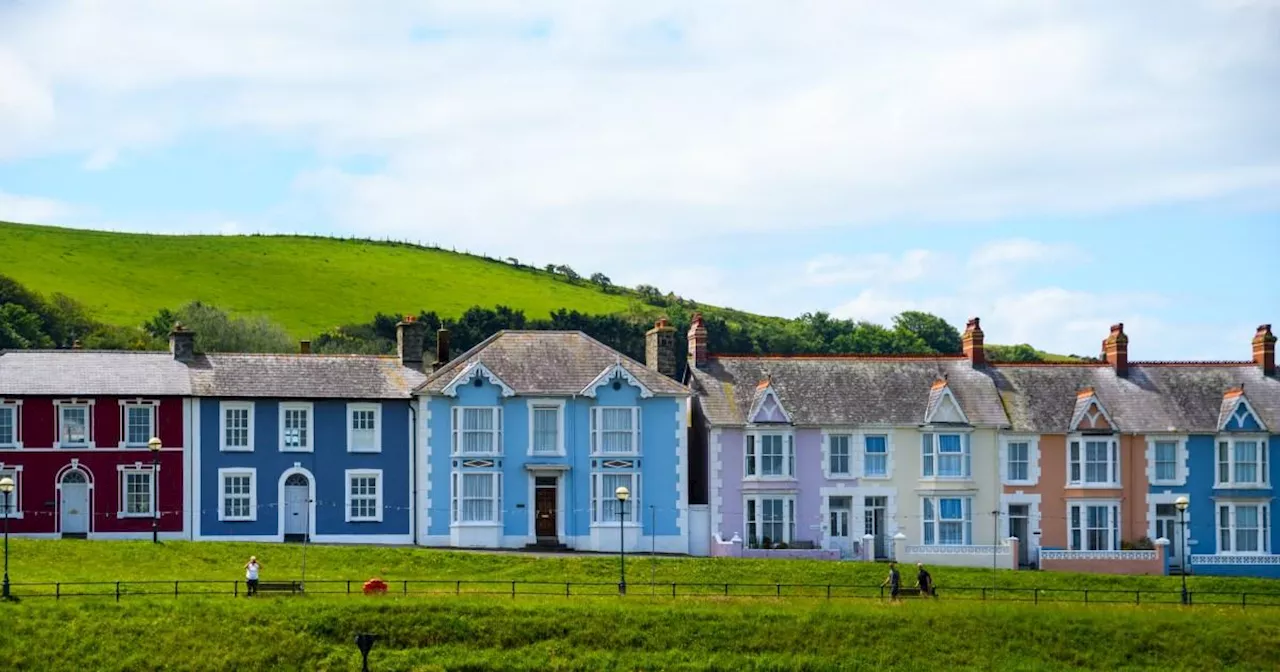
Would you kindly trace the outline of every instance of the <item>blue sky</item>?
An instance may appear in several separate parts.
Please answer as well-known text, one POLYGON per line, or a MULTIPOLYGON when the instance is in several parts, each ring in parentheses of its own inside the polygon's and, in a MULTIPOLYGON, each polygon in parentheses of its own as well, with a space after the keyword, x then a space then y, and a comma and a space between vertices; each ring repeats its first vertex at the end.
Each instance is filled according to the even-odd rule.
POLYGON ((1280 320, 1275 266, 1280 250, 1280 1, 1195 0, 1162 7, 1158 24, 1137 4, 1102 2, 1022 3, 982 0, 962 4, 810 1, 783 6, 772 3, 391 2, 373 14, 355 3, 118 2, 0 3, 0 219, 136 231, 211 233, 296 232, 396 237, 606 273, 623 284, 648 283, 705 301, 787 316, 816 311, 882 322, 903 309, 929 309, 956 323, 981 315, 990 342, 1029 342, 1051 351, 1093 354, 1111 322, 1125 322, 1134 357, 1146 359, 1246 359, 1256 325, 1280 320))

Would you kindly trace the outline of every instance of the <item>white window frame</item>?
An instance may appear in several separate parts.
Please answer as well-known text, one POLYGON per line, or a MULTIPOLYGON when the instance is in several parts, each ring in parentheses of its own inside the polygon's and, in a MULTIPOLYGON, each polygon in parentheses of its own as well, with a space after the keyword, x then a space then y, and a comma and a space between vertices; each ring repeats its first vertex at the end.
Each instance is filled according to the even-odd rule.
POLYGON ((1122 487, 1122 460, 1119 436, 1112 434, 1093 435, 1081 434, 1073 434, 1068 437, 1066 448, 1067 487, 1083 489, 1116 489, 1122 487), (1088 444, 1102 442, 1107 443, 1107 468, 1109 480, 1102 482, 1087 482, 1088 468, 1088 444), (1078 480, 1073 477, 1073 444, 1078 444, 1079 476, 1078 480))
POLYGON ((487 470, 454 470, 451 474, 451 525, 462 527, 473 526, 488 527, 503 525, 503 475, 501 471, 487 470), (492 513, 492 518, 488 520, 476 520, 466 521, 462 520, 466 499, 463 495, 464 488, 463 484, 467 476, 474 477, 484 477, 491 480, 491 490, 492 494, 488 499, 492 513))
POLYGON ((527 456, 537 456, 548 457, 557 456, 562 457, 566 455, 565 442, 565 401, 561 399, 530 399, 527 405, 529 443, 527 452, 527 456), (535 416, 537 411, 555 409, 557 416, 557 429, 556 450, 550 451, 536 451, 535 416))
MULTIPOLYGON (((1168 486, 1182 486, 1186 484, 1188 470, 1187 465, 1188 456, 1187 437, 1178 435, 1149 435, 1146 439, 1146 460, 1148 467, 1148 480, 1151 485, 1168 486), (1174 443, 1175 447, 1175 475, 1173 479, 1158 479, 1157 459, 1158 455, 1158 444, 1174 443)), ((1217 469, 1215 452, 1214 463, 1215 474, 1217 469)))
POLYGON ((1215 439, 1213 460, 1214 480, 1214 487, 1219 489, 1240 488, 1270 488, 1269 471, 1271 467, 1269 451, 1269 437, 1264 434, 1252 434, 1220 435, 1215 439), (1256 470, 1260 477, 1259 481, 1245 482, 1235 480, 1237 463, 1236 458, 1236 444, 1241 442, 1251 442, 1256 444, 1258 449, 1257 458, 1255 462, 1256 470), (1222 450, 1225 443, 1229 481, 1221 481, 1222 450))
POLYGON ((590 454, 594 456, 637 456, 641 454, 641 410, 639 406, 592 406, 590 413, 590 435, 591 439, 590 454), (632 450, 628 452, 608 452, 602 450, 603 440, 602 416, 604 410, 623 410, 630 409, 632 418, 631 439, 632 450))
POLYGON ((744 438, 743 467, 744 480, 758 481, 781 480, 795 480, 795 439, 793 430, 771 427, 751 429, 747 432, 744 438), (781 464, 781 473, 765 475, 763 471, 763 438, 778 436, 782 447, 781 464))
MULTIPOLYGON (((921 525, 920 532, 921 545, 934 547, 941 546, 967 546, 973 544, 973 497, 965 495, 933 495, 920 498, 921 525), (962 526, 961 544, 941 544, 941 527, 942 523, 940 501, 956 499, 961 501, 962 518, 958 520, 962 526), (928 532, 931 525, 933 529, 933 537, 930 543, 928 532), (932 512, 932 518, 929 514, 931 506, 932 512)), ((947 519, 948 522, 957 522, 952 519, 947 519)))
POLYGON ((1214 508, 1215 532, 1215 542, 1218 555, 1269 555, 1271 550, 1270 535, 1274 523, 1271 518, 1271 508, 1269 500, 1233 500, 1216 501, 1214 508), (1239 531, 1236 512, 1239 507, 1257 507, 1259 514, 1258 524, 1259 548, 1255 551, 1237 551, 1237 535, 1239 531), (1222 512, 1224 508, 1228 513, 1229 525, 1225 529, 1222 525, 1222 512), (1224 530, 1228 532, 1229 548, 1224 548, 1222 542, 1222 534, 1224 530))
MULTIPOLYGON (((759 518, 755 523, 758 531, 763 525, 763 500, 779 500, 783 502, 783 539, 770 539, 775 544, 781 542, 790 546, 795 542, 797 534, 797 510, 796 495, 792 493, 752 493, 744 495, 742 513, 744 546, 750 547, 752 522, 749 515, 753 510, 759 518), (753 508, 750 503, 755 503, 753 508)), ((764 535, 762 533, 757 540, 758 545, 763 542, 764 535)))
POLYGON ((219 444, 220 452, 253 452, 255 439, 254 433, 255 419, 255 402, 224 401, 219 403, 219 444), (227 443, 227 414, 228 410, 245 411, 247 415, 247 446, 232 446, 227 443))
POLYGON ((257 520, 257 487, 256 468, 249 468, 238 467, 234 468, 222 468, 218 469, 217 491, 218 495, 218 521, 223 522, 252 522, 257 520), (225 490, 226 481, 227 477, 248 477, 249 481, 249 513, 245 516, 232 516, 227 513, 227 498, 225 490))
POLYGON ((1074 499, 1067 501, 1067 518, 1066 522, 1068 550, 1079 551, 1119 551, 1123 536, 1120 501, 1107 499, 1074 499), (1088 523, 1088 507, 1106 507, 1108 511, 1107 540, 1109 548, 1086 548, 1090 529, 1088 523), (1079 528, 1075 523, 1076 519, 1072 512, 1079 509, 1079 528), (1080 533, 1080 544, 1076 543, 1074 534, 1078 529, 1080 533))
POLYGON ((54 447, 60 449, 64 448, 75 449, 91 449, 96 448, 94 440, 94 428, 93 411, 95 404, 95 400, 72 399, 54 400, 55 410, 55 438, 54 447), (86 416, 85 443, 70 443, 62 441, 64 425, 64 411, 76 408, 83 408, 86 416))
POLYGON ((11 414, 12 419, 13 435, 10 441, 0 441, 0 449, 22 449, 22 415, 21 410, 22 404, 22 400, 7 399, 0 398, 0 413, 6 413, 11 414))
POLYGON ((145 465, 139 462, 132 465, 118 465, 117 500, 117 518, 154 518, 156 509, 158 481, 158 470, 152 465, 145 465), (128 512, 127 505, 128 494, 127 486, 130 475, 139 476, 146 476, 148 483, 148 511, 142 512, 128 512))
POLYGON ((921 480, 954 481, 973 480, 971 437, 970 433, 951 430, 936 430, 930 429, 921 432, 921 480), (940 436, 959 436, 961 449, 959 454, 962 466, 961 475, 939 475, 942 454, 940 436))
POLYGON ((872 480, 888 480, 893 477, 894 467, 894 453, 892 432, 886 431, 884 432, 866 432, 858 435, 858 473, 861 478, 872 480), (876 437, 883 438, 885 445, 885 473, 881 475, 870 475, 866 473, 867 447, 867 439, 876 437))
POLYGON ((604 475, 629 477, 629 483, 625 484, 630 494, 626 503, 625 516, 623 523, 624 527, 641 526, 642 502, 642 488, 641 472, 625 470, 614 470, 596 471, 591 474, 591 525, 606 527, 610 526, 617 527, 619 522, 616 516, 604 516, 604 503, 608 501, 616 501, 616 487, 605 492, 603 481, 604 475))
MULTIPOLYGON (((383 469, 347 469, 344 473, 344 502, 345 522, 351 523, 368 522, 375 522, 379 523, 383 521, 383 498, 384 494, 383 469), (354 496, 352 492, 353 480, 357 478, 373 478, 375 491, 374 496, 374 516, 355 516, 352 511, 352 507, 354 496)), ((361 498, 367 498, 367 495, 362 495, 361 498)))
POLYGON ((120 432, 118 448, 147 448, 151 438, 157 436, 158 428, 158 413, 159 403, 153 400, 135 399, 125 400, 121 399, 119 403, 120 409, 120 432), (141 442, 129 441, 129 418, 130 410, 144 408, 149 410, 147 439, 141 442))
POLYGON ((24 518, 24 513, 21 503, 21 498, 23 483, 23 465, 8 465, 0 462, 0 477, 9 476, 14 480, 14 488, 9 497, 9 509, 4 509, 4 497, 0 493, 0 518, 7 517, 12 520, 19 520, 24 518))
POLYGON ((856 436, 851 433, 836 432, 826 435, 824 443, 825 449, 823 459, 824 475, 830 479, 851 479, 856 477, 857 471, 857 462, 859 454, 855 446, 856 436), (846 468, 842 471, 836 471, 832 468, 832 464, 836 457, 835 449, 838 442, 844 442, 844 457, 846 468))
POLYGON ((1007 435, 1000 438, 999 458, 1000 462, 1000 476, 1003 485, 1037 486, 1040 475, 1040 456, 1039 437, 1032 435, 1007 435), (1027 444, 1027 479, 1015 479, 1011 477, 1010 460, 1013 444, 1027 444))
POLYGON ((370 454, 382 452, 382 435, 383 431, 382 418, 382 403, 348 403, 346 415, 347 439, 347 451, 351 453, 366 453, 370 454), (356 430, 354 427, 356 412, 363 413, 372 413, 373 423, 373 444, 369 447, 357 447, 354 439, 356 430))
POLYGON ((314 406, 313 402, 281 402, 279 406, 278 416, 279 420, 278 430, 279 452, 286 453, 309 453, 314 452, 315 436, 316 432, 314 406), (305 439, 300 446, 292 447, 286 445, 286 419, 289 412, 302 411, 306 420, 305 433, 305 439))
POLYGON ((496 456, 503 454, 503 408, 499 406, 454 406, 451 411, 452 456, 496 456), (488 432, 492 434, 492 450, 485 452, 462 452, 464 432, 488 432), (492 413, 492 430, 463 430, 465 412, 469 410, 484 411, 492 413))

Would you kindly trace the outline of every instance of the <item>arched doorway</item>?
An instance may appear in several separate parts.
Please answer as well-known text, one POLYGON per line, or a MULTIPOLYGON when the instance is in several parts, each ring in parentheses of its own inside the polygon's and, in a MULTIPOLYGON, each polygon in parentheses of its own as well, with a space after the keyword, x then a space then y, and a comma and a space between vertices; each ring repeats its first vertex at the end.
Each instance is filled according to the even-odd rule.
POLYGON ((65 536, 86 536, 90 529, 90 479, 86 473, 76 467, 67 471, 62 475, 58 485, 59 499, 60 531, 65 536))
POLYGON ((286 541, 300 541, 305 539, 312 524, 310 501, 311 481, 305 473, 294 472, 284 479, 282 496, 283 506, 283 533, 286 541))

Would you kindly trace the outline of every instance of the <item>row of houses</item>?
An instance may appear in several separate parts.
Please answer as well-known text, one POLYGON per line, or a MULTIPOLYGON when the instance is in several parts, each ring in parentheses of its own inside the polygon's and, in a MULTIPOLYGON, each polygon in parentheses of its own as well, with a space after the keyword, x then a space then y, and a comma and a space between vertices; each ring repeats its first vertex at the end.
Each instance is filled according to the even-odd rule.
POLYGON ((686 367, 676 360, 676 329, 662 319, 646 335, 646 362, 636 362, 579 332, 501 332, 452 359, 446 330, 430 348, 423 325, 408 318, 399 324, 395 357, 310 354, 240 354, 195 352, 193 333, 176 324, 169 352, 17 351, 0 353, 0 473, 17 482, 7 521, 13 533, 58 537, 144 537, 155 527, 167 538, 368 543, 501 548, 532 546, 600 551, 627 549, 701 555, 838 558, 1113 572, 1280 575, 1272 503, 1280 470, 1270 452, 1280 428, 1280 384, 1275 371, 1275 337, 1265 324, 1252 336, 1252 360, 1233 362, 1130 362, 1124 325, 1113 325, 1098 362, 1006 363, 987 361, 979 319, 967 323, 961 355, 928 357, 723 355, 709 353, 706 327, 697 315, 689 331, 686 367))

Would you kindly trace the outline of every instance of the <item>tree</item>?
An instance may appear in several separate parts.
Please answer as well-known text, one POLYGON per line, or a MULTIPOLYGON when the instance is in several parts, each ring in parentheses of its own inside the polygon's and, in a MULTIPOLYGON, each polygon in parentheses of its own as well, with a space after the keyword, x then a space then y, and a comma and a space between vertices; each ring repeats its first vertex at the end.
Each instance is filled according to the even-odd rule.
MULTIPOLYGON (((200 352, 293 352, 296 346, 284 328, 265 317, 232 318, 224 311, 216 307, 197 301, 188 304, 170 315, 174 316, 196 334, 196 349, 200 352)), ((153 323, 163 317, 158 315, 147 323, 153 323)))
POLYGON ((987 356, 990 361, 1011 362, 1036 362, 1043 361, 1041 354, 1033 347, 1028 344, 1018 344, 1009 346, 995 345, 985 345, 987 356))
POLYGON ((592 274, 589 281, 598 286, 603 290, 607 292, 612 288, 612 282, 606 275, 600 272, 592 274))
POLYGON ((906 311, 893 318, 894 329, 901 332, 914 335, 920 338, 932 352, 943 354, 958 354, 962 352, 961 336, 958 330, 941 318, 931 314, 919 311, 906 311))
POLYGON ((39 315, 16 303, 6 303, 0 306, 0 349, 50 348, 54 345, 53 341, 44 331, 43 321, 39 315))

